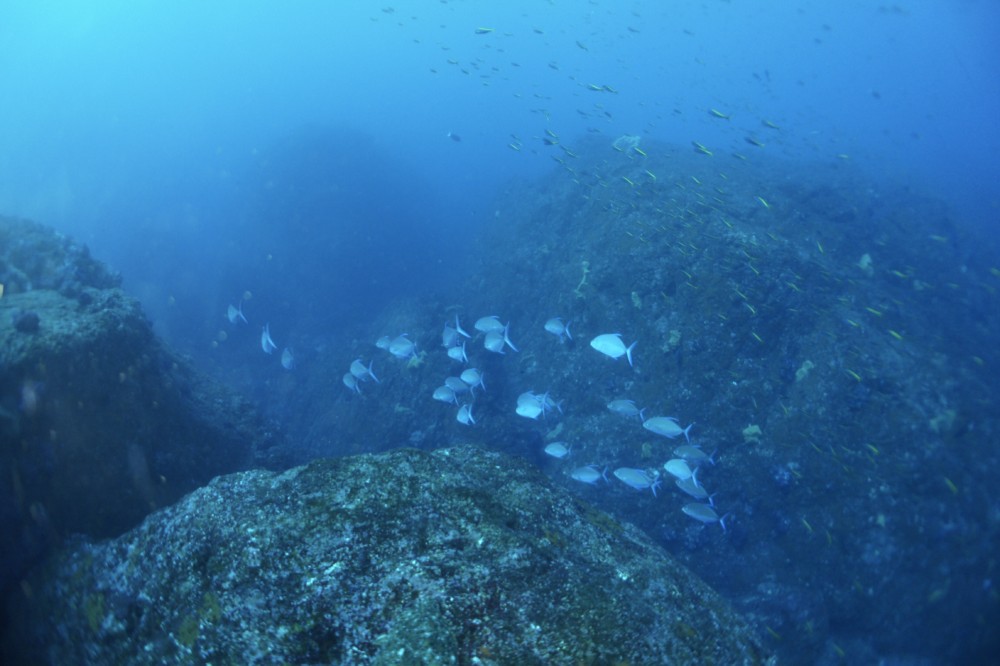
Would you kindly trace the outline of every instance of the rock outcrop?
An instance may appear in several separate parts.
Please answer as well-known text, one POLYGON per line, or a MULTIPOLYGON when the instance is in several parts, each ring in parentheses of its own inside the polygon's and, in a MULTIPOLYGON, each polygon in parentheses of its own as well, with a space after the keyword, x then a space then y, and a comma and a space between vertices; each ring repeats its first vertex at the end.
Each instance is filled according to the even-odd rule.
POLYGON ((535 664, 686 663, 769 664, 749 627, 708 587, 639 532, 552 486, 535 467, 501 454, 466 446, 429 452, 411 449, 319 461, 281 473, 253 471, 221 477, 112 542, 75 542, 28 581, 11 616, 17 619, 6 645, 7 658, 51 663, 128 664, 216 663, 535 664))
POLYGON ((6 588, 33 557, 72 532, 99 537, 115 536, 138 524, 151 510, 172 502, 219 474, 238 470, 261 461, 272 437, 250 404, 199 374, 158 342, 138 303, 118 288, 119 280, 80 245, 35 223, 0 217, 0 438, 0 560, 4 574, 0 582, 6 588))

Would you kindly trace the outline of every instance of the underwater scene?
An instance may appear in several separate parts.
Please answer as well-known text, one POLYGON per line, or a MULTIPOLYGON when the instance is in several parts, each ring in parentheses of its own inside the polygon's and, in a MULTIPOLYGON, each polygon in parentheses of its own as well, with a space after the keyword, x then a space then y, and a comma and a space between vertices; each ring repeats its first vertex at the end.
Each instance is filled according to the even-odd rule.
POLYGON ((1000 6, 986 0, 897 2, 569 0, 350 2, 14 2, 0 9, 0 664, 878 664, 904 666, 1000 663, 1000 92, 1000 6))

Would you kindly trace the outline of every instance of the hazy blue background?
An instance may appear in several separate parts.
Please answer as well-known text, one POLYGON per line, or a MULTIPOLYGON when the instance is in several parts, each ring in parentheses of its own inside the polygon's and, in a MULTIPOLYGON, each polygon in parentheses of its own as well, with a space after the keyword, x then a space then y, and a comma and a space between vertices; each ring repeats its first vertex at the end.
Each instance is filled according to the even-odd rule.
MULTIPOLYGON (((547 128, 569 145, 587 133, 634 134, 711 147, 723 166, 733 152, 763 151, 806 163, 848 158, 873 175, 944 197, 968 224, 998 229, 1000 4, 991 0, 695 2, 530 1, 292 2, 6 2, 0 3, 0 212, 30 217, 83 238, 97 255, 120 270, 163 332, 183 338, 198 317, 217 323, 226 305, 248 289, 255 293, 254 306, 278 314, 282 295, 268 292, 268 284, 288 285, 295 270, 330 301, 314 306, 336 317, 441 279, 461 279, 461 253, 478 225, 490 218, 490 196, 510 178, 530 178, 554 165, 541 139, 547 128), (612 86, 618 93, 590 91, 588 84, 612 86), (762 150, 744 142, 751 135, 768 144, 762 150), (732 115, 729 121, 711 117, 710 107, 732 115), (762 118, 781 126, 780 132, 762 127, 762 118)), ((286 304, 286 320, 304 316, 300 306, 286 304)))

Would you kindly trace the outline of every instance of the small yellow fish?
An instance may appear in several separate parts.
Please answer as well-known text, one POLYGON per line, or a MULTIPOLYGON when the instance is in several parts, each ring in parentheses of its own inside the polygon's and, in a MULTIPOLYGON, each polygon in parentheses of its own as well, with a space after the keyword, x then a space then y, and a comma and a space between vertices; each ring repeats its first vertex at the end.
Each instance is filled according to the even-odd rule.
POLYGON ((781 128, 774 123, 766 119, 762 119, 762 125, 766 127, 771 129, 778 130, 781 128))
POLYGON ((766 145, 752 137, 745 137, 746 144, 747 143, 748 143, 757 147, 764 147, 764 145, 766 145))
POLYGON ((475 34, 479 35, 488 34, 494 32, 494 28, 482 27, 477 27, 475 30, 475 34))
POLYGON ((692 144, 696 152, 710 156, 714 155, 708 148, 696 141, 692 141, 692 144))
POLYGON ((711 108, 709 111, 710 115, 717 118, 726 120, 730 120, 731 116, 723 113, 717 109, 711 108))

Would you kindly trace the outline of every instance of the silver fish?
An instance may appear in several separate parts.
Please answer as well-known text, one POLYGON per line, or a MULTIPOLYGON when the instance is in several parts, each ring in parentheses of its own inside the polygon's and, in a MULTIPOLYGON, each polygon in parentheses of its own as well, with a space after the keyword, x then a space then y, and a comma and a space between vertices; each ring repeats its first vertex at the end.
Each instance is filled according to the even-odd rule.
POLYGON ((637 408, 634 400, 622 399, 617 399, 607 403, 607 408, 611 411, 622 416, 627 417, 638 416, 641 420, 644 409, 637 408))
POLYGON ((409 339, 405 333, 392 340, 388 348, 389 352, 394 356, 401 359, 410 359, 416 355, 416 346, 414 342, 409 339))
POLYGON ((508 333, 509 327, 505 325, 501 331, 492 330, 486 333, 484 341, 484 347, 488 350, 497 353, 504 354, 503 350, 505 345, 510 347, 513 351, 518 352, 517 347, 510 341, 508 333))
POLYGON ((697 502, 693 503, 689 503, 682 507, 682 512, 700 522, 708 524, 719 522, 724 532, 727 531, 725 521, 726 517, 721 518, 710 504, 700 503, 697 502))
POLYGON ((632 351, 636 345, 637 341, 626 347, 622 339, 621 334, 614 333, 612 334, 601 334, 592 339, 590 343, 591 347, 601 353, 614 359, 618 359, 622 356, 626 356, 630 366, 633 366, 632 351))
POLYGON ((287 370, 292 370, 295 366, 294 352, 291 348, 287 347, 283 350, 281 357, 281 365, 287 370))
POLYGON ((473 416, 471 404, 465 404, 460 407, 456 415, 456 420, 464 425, 474 425, 476 422, 473 416))
POLYGON ((448 403, 457 404, 457 400, 455 392, 449 386, 441 386, 434 390, 432 397, 435 400, 448 403))
POLYGON ((345 386, 349 389, 359 394, 361 393, 359 385, 356 377, 350 373, 344 373, 342 380, 345 386))
POLYGON ((477 320, 474 325, 475 330, 485 333, 494 332, 500 332, 504 330, 505 326, 499 320, 498 316, 487 316, 477 320))
POLYGON ((521 394, 517 400, 516 413, 523 417, 535 420, 544 413, 542 397, 530 391, 521 394))
POLYGON ((375 345, 380 349, 386 350, 388 351, 391 344, 391 338, 388 336, 382 336, 376 341, 375 345))
POLYGON ((485 392, 484 376, 477 368, 469 368, 461 372, 460 379, 469 386, 470 391, 474 392, 474 390, 477 386, 482 388, 485 392))
POLYGON ((694 423, 690 424, 687 428, 681 428, 676 418, 672 417, 651 417, 643 422, 643 427, 652 432, 672 439, 682 435, 689 441, 689 432, 694 423))
POLYGON ((264 352, 264 353, 271 354, 277 347, 271 337, 269 330, 269 322, 263 326, 261 340, 261 346, 264 352))
POLYGON ((544 449, 544 453, 554 458, 561 459, 569 455, 570 451, 570 447, 564 442, 554 442, 547 445, 544 449))
POLYGON ((709 492, 697 481, 697 468, 690 477, 683 479, 677 479, 675 482, 679 489, 696 499, 704 499, 709 498, 709 492))
POLYGON ((363 363, 359 357, 351 363, 350 369, 350 373, 359 380, 364 380, 369 377, 377 383, 380 383, 378 379, 374 374, 372 368, 373 361, 371 361, 367 367, 363 363))
POLYGON ((696 466, 708 462, 713 465, 715 464, 714 457, 714 453, 711 455, 707 454, 700 448, 696 445, 682 445, 674 449, 673 454, 696 466))
POLYGON ((599 472, 594 464, 576 468, 570 473, 571 478, 580 482, 595 485, 602 478, 607 482, 606 471, 606 467, 603 472, 599 472))
POLYGON ((677 479, 686 479, 691 477, 693 473, 685 460, 679 458, 675 458, 667 461, 663 466, 664 470, 677 479))
POLYGON ((561 343, 567 339, 571 341, 573 340, 569 327, 569 322, 564 323, 560 317, 554 317, 546 321, 543 328, 548 332, 558 337, 561 343))
POLYGON ((450 376, 445 379, 445 386, 453 390, 456 394, 460 394, 470 390, 468 385, 459 377, 450 376))
POLYGON ((614 476, 634 489, 641 490, 648 488, 653 492, 654 498, 656 495, 656 490, 660 484, 658 474, 651 474, 644 469, 622 467, 613 471, 614 476))
POLYGON ((461 335, 461 337, 469 338, 471 336, 461 328, 458 316, 456 313, 454 327, 446 323, 442 332, 442 345, 446 348, 450 348, 457 345, 461 335))
POLYGON ((454 360, 464 363, 468 363, 468 358, 466 352, 466 347, 464 341, 460 346, 456 345, 448 348, 447 352, 448 356, 454 360))

